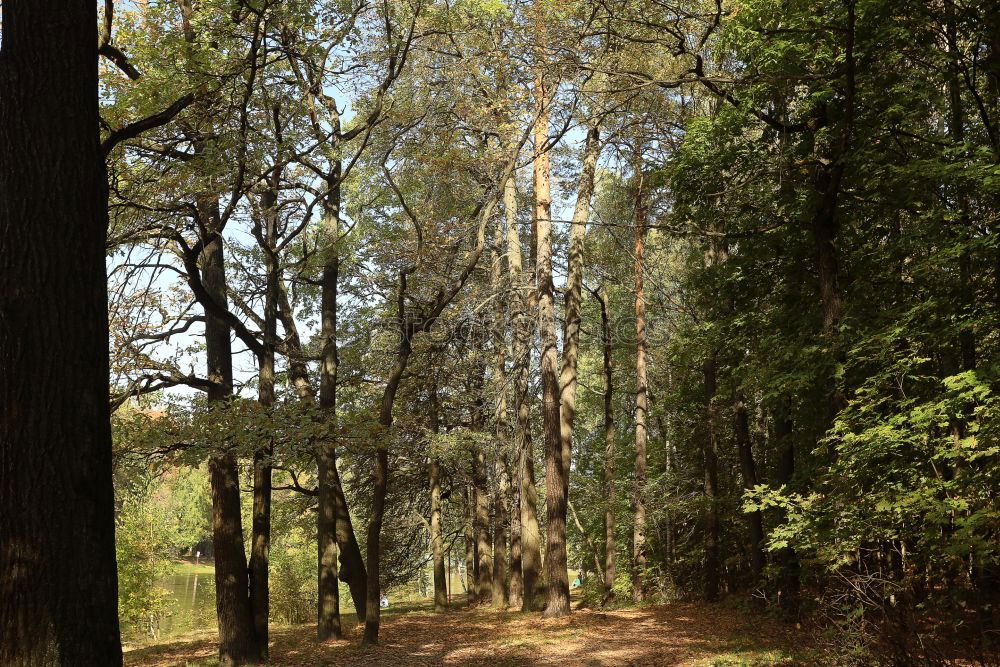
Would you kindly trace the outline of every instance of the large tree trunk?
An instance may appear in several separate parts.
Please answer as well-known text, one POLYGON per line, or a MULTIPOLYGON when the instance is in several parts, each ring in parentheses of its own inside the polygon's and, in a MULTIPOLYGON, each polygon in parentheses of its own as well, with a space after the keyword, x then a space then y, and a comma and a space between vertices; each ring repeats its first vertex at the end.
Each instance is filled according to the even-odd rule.
MULTIPOLYGON (((249 565, 250 575, 250 597, 255 631, 262 658, 268 657, 269 580, 269 555, 271 536, 272 465, 273 447, 269 444, 254 453, 254 469, 251 553, 249 565)), ((276 253, 277 239, 277 189, 280 171, 272 176, 271 187, 261 194, 260 203, 264 215, 263 248, 266 276, 263 339, 263 355, 259 362, 259 402, 267 411, 273 407, 275 400, 275 347, 277 343, 277 313, 279 265, 276 253)))
MULTIPOLYGON (((337 326, 337 305, 339 270, 339 254, 338 249, 340 200, 339 167, 329 180, 323 225, 325 258, 322 277, 321 304, 321 336, 323 343, 321 355, 319 406, 331 431, 316 444, 318 501, 317 512, 317 559, 318 577, 317 638, 321 641, 342 636, 340 612, 337 558, 338 546, 337 531, 339 476, 336 471, 336 453, 337 405, 336 400, 338 361, 337 326)), ((364 616, 362 604, 359 619, 364 616)))
POLYGON ((595 295, 600 305, 601 319, 601 333, 603 364, 603 397, 605 448, 603 464, 603 479, 605 543, 604 588, 601 604, 606 604, 613 598, 616 572, 615 511, 614 503, 615 495, 614 461, 615 453, 615 432, 613 402, 613 376, 612 337, 608 307, 607 290, 603 286, 595 295))
MULTIPOLYGON (((235 665, 259 662, 262 658, 254 627, 249 591, 248 565, 244 548, 240 502, 239 473, 235 457, 231 453, 220 452, 211 456, 209 465, 213 502, 213 547, 215 564, 216 603, 219 631, 219 656, 221 665, 235 665)), ((233 379, 230 326, 206 308, 205 335, 208 379, 215 384, 208 390, 208 401, 218 403, 230 399, 233 379)), ((223 308, 228 304, 222 238, 217 236, 204 246, 201 259, 203 284, 208 296, 223 308)), ((218 200, 202 195, 196 204, 205 229, 214 235, 219 227, 218 200)))
POLYGON ((545 565, 547 600, 544 614, 549 617, 561 616, 570 612, 566 544, 566 484, 560 435, 560 398, 552 268, 552 233, 549 154, 547 149, 548 111, 550 96, 544 76, 540 71, 536 74, 535 91, 538 113, 534 131, 534 179, 536 246, 536 282, 538 294, 542 396, 543 400, 543 432, 546 460, 546 550, 545 565))
POLYGON ((635 267, 634 271, 635 291, 636 353, 635 447, 635 459, 633 509, 633 600, 641 603, 645 598, 645 579, 647 564, 646 541, 645 494, 646 474, 648 403, 645 296, 644 291, 644 258, 647 208, 645 203, 644 180, 640 167, 636 174, 635 210, 635 267))
MULTIPOLYGON (((750 434, 748 415, 744 397, 740 392, 736 397, 734 404, 734 426, 740 462, 742 480, 744 489, 749 491, 757 485, 757 475, 750 434)), ((766 562, 764 548, 764 536, 762 514, 758 509, 747 515, 751 542, 751 570, 755 587, 761 583, 766 562)))
POLYGON ((516 191, 514 177, 510 176, 505 185, 504 200, 507 213, 507 258, 512 281, 516 292, 511 300, 511 321, 515 324, 513 358, 515 382, 516 435, 518 482, 518 530, 516 534, 520 567, 512 567, 512 599, 519 588, 521 595, 521 608, 526 611, 536 609, 537 581, 541 565, 540 536, 537 515, 537 491, 535 486, 533 445, 530 424, 529 384, 530 378, 530 348, 536 320, 533 314, 535 291, 530 284, 524 271, 520 237, 516 219, 516 191))
POLYGON ((5 3, 3 15, 3 46, 0 55, 0 537, 0 665, 120 665, 122 660, 117 610, 109 397, 107 294, 105 275, 107 212, 105 171, 98 144, 97 16, 95 3, 79 2, 57 7, 38 0, 5 3))

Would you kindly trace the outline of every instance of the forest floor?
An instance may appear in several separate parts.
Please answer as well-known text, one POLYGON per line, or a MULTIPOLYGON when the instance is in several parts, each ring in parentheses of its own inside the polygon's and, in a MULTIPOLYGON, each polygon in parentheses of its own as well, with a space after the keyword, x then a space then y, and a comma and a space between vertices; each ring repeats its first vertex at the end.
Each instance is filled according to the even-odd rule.
MULTIPOLYGON (((577 608, 568 618, 543 619, 538 613, 500 612, 485 608, 433 613, 426 604, 394 609, 383 617, 379 646, 361 649, 359 642, 363 627, 354 623, 353 615, 344 640, 320 643, 314 639, 314 627, 309 624, 271 628, 271 665, 312 667, 351 665, 393 666, 426 665, 582 665, 586 666, 641 665, 738 666, 755 667, 814 664, 803 656, 810 643, 802 630, 723 604, 678 603, 608 611, 577 608)), ((214 632, 127 651, 124 664, 133 667, 206 666, 216 665, 214 632)))

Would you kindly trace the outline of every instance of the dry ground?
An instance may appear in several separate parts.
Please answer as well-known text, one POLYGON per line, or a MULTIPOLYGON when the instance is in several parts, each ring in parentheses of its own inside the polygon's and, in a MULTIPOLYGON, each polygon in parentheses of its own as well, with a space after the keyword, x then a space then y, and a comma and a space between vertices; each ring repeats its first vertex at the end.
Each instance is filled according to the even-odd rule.
MULTIPOLYGON (((319 644, 314 638, 312 625, 301 625, 272 628, 271 665, 312 667, 350 665, 396 666, 413 665, 585 665, 700 665, 753 666, 809 664, 793 657, 796 649, 808 642, 794 628, 721 605, 674 603, 668 605, 610 611, 577 610, 568 618, 545 620, 539 614, 503 613, 488 609, 458 610, 435 614, 423 608, 383 618, 380 646, 364 649, 358 645, 362 627, 351 624, 345 640, 319 644)), ((124 662, 129 666, 158 667, 215 664, 215 637, 207 635, 128 651, 124 662)))

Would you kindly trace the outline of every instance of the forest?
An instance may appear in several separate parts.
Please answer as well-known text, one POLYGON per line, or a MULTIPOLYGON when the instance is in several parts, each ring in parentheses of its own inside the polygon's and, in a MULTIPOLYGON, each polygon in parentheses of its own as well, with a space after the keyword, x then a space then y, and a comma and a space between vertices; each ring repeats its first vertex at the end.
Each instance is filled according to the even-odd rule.
POLYGON ((102 665, 1000 665, 1000 5, 990 0, 117 0, 0 1, 0 666, 102 665))

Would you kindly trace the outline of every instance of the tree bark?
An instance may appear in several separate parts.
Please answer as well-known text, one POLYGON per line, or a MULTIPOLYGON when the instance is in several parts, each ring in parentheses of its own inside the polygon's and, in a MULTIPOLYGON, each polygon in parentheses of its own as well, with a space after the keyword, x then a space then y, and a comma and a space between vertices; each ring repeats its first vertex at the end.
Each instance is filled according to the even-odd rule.
MULTIPOLYGON (((256 636, 249 592, 248 564, 244 548, 240 500, 239 473, 235 456, 224 451, 211 455, 209 465, 213 502, 213 547, 215 563, 216 604, 219 630, 219 662, 223 666, 259 663, 263 658, 256 636)), ((205 335, 208 379, 214 383, 207 396, 209 403, 220 403, 230 399, 233 380, 230 326, 206 308, 205 335)), ((202 280, 208 296, 225 309, 228 304, 223 243, 221 236, 217 236, 204 246, 201 259, 202 280)), ((214 235, 220 228, 218 202, 213 196, 198 196, 197 209, 205 229, 214 235)))
POLYGON ((476 604, 490 604, 493 589, 492 570, 493 572, 492 553, 489 532, 489 504, 488 481, 484 448, 479 445, 473 455, 474 530, 476 545, 476 604))
MULTIPOLYGON (((742 393, 738 393, 734 402, 734 426, 740 463, 743 488, 748 491, 754 488, 757 484, 756 464, 754 458, 750 433, 748 415, 745 400, 742 393)), ((758 509, 747 515, 751 546, 751 571, 755 586, 759 585, 762 581, 766 561, 764 549, 764 535, 762 514, 758 509)))
POLYGON ((609 315, 607 290, 603 286, 594 294, 599 303, 601 314, 601 333, 603 364, 603 399, 605 448, 603 464, 603 480, 605 544, 604 589, 602 604, 607 604, 614 596, 614 587, 616 571, 615 510, 614 504, 615 494, 614 459, 615 455, 615 431, 613 401, 613 346, 609 315))
POLYGON ((0 665, 121 665, 122 659, 117 608, 110 422, 106 269, 107 182, 98 140, 97 16, 95 3, 74 3, 58 7, 39 0, 23 0, 3 6, 3 46, 0 52, 0 508, 0 665))
POLYGON ((599 129, 595 122, 589 129, 586 137, 582 169, 579 181, 578 193, 570 230, 568 271, 565 295, 563 350, 560 384, 561 389, 560 406, 560 434, 563 474, 563 494, 568 499, 573 431, 576 413, 577 371, 581 320, 584 261, 583 253, 598 155, 600 150, 599 129))
MULTIPOLYGON (((512 599, 520 588, 521 608, 526 611, 537 609, 537 581, 541 565, 540 536, 537 515, 537 493, 534 474, 534 455, 530 424, 529 384, 530 376, 530 348, 536 319, 533 315, 535 290, 530 284, 524 271, 520 237, 516 219, 516 190, 514 177, 510 176, 505 185, 504 200, 507 213, 507 253, 509 270, 516 291, 511 300, 511 321, 515 324, 514 334, 513 357, 515 383, 516 435, 518 482, 518 530, 516 534, 520 567, 512 564, 512 599)), ((512 543, 512 561, 515 555, 512 543)))
POLYGON ((646 219, 647 212, 644 189, 644 177, 640 166, 636 174, 635 209, 635 267, 634 271, 635 291, 636 353, 635 444, 635 463, 633 503, 633 600, 638 603, 645 600, 645 577, 647 566, 646 539, 645 496, 647 445, 648 398, 646 347, 646 313, 644 287, 646 219))
POLYGON ((704 537, 705 553, 704 596, 707 601, 718 600, 721 571, 718 496, 718 467, 719 411, 716 399, 717 385, 717 365, 716 354, 712 350, 705 361, 703 369, 706 417, 706 435, 703 448, 704 482, 704 491, 707 502, 705 517, 705 533, 704 537))
POLYGON ((474 527, 474 517, 475 513, 473 496, 466 484, 463 488, 463 498, 465 506, 465 519, 464 528, 467 601, 469 605, 474 604, 478 596, 476 570, 478 566, 476 556, 476 545, 474 527))
POLYGON ((558 363, 552 269, 552 236, 549 156, 547 146, 550 95, 544 74, 539 70, 535 78, 535 92, 538 109, 534 132, 534 176, 536 251, 536 282, 538 294, 542 396, 543 400, 543 431, 546 459, 546 550, 545 565, 547 601, 544 613, 548 618, 569 614, 569 589, 566 546, 566 483, 560 434, 560 392, 557 368, 558 363))
MULTIPOLYGON (((778 454, 775 470, 775 484, 787 492, 793 480, 795 464, 795 453, 793 425, 790 409, 790 398, 783 397, 774 412, 774 431, 778 454)), ((778 582, 778 603, 780 608, 789 615, 796 615, 799 607, 799 564, 797 555, 792 547, 784 547, 776 552, 775 559, 780 567, 778 582)))
MULTIPOLYGON (((503 609, 507 607, 509 593, 506 568, 508 508, 510 504, 510 484, 508 472, 508 454, 511 434, 508 421, 506 358, 505 314, 503 302, 498 295, 504 288, 504 256, 501 252, 505 236, 503 226, 498 225, 495 238, 491 270, 491 288, 496 296, 492 324, 493 367, 492 374, 495 399, 495 412, 494 417, 496 441, 494 464, 493 523, 493 545, 492 600, 495 607, 503 609)), ((506 212, 509 224, 516 224, 516 219, 510 220, 510 212, 506 212)))
MULTIPOLYGON (((268 657, 269 581, 269 555, 271 536, 272 464, 273 447, 269 444, 254 453, 254 467, 251 552, 249 565, 250 575, 250 596, 254 627, 262 658, 268 657)), ((270 185, 261 195, 260 204, 264 219, 262 243, 266 275, 263 339, 263 355, 259 362, 259 402, 265 410, 271 410, 275 401, 275 347, 277 343, 277 312, 279 268, 277 253, 277 190, 280 170, 271 176, 270 185)))
MULTIPOLYGON (((342 634, 340 613, 338 559, 338 500, 339 478, 336 467, 337 391, 338 355, 337 322, 339 267, 340 170, 338 164, 328 181, 328 192, 325 204, 323 227, 325 256, 321 284, 321 337, 323 344, 321 354, 319 407, 330 428, 330 433, 316 444, 318 505, 317 510, 317 575, 318 579, 317 612, 317 638, 322 641, 341 638, 342 634)), ((357 617, 363 618, 366 605, 362 603, 357 617)), ((352 595, 359 599, 361 591, 352 586, 352 595)))
MULTIPOLYGON (((449 601, 445 569, 442 528, 441 469, 440 459, 431 451, 429 469, 429 481, 431 500, 430 539, 432 548, 433 560, 434 606, 436 611, 441 611, 448 607, 449 601)), ((430 417, 431 433, 436 434, 440 432, 440 415, 439 400, 436 382, 432 381, 429 392, 430 396, 430 417)))

